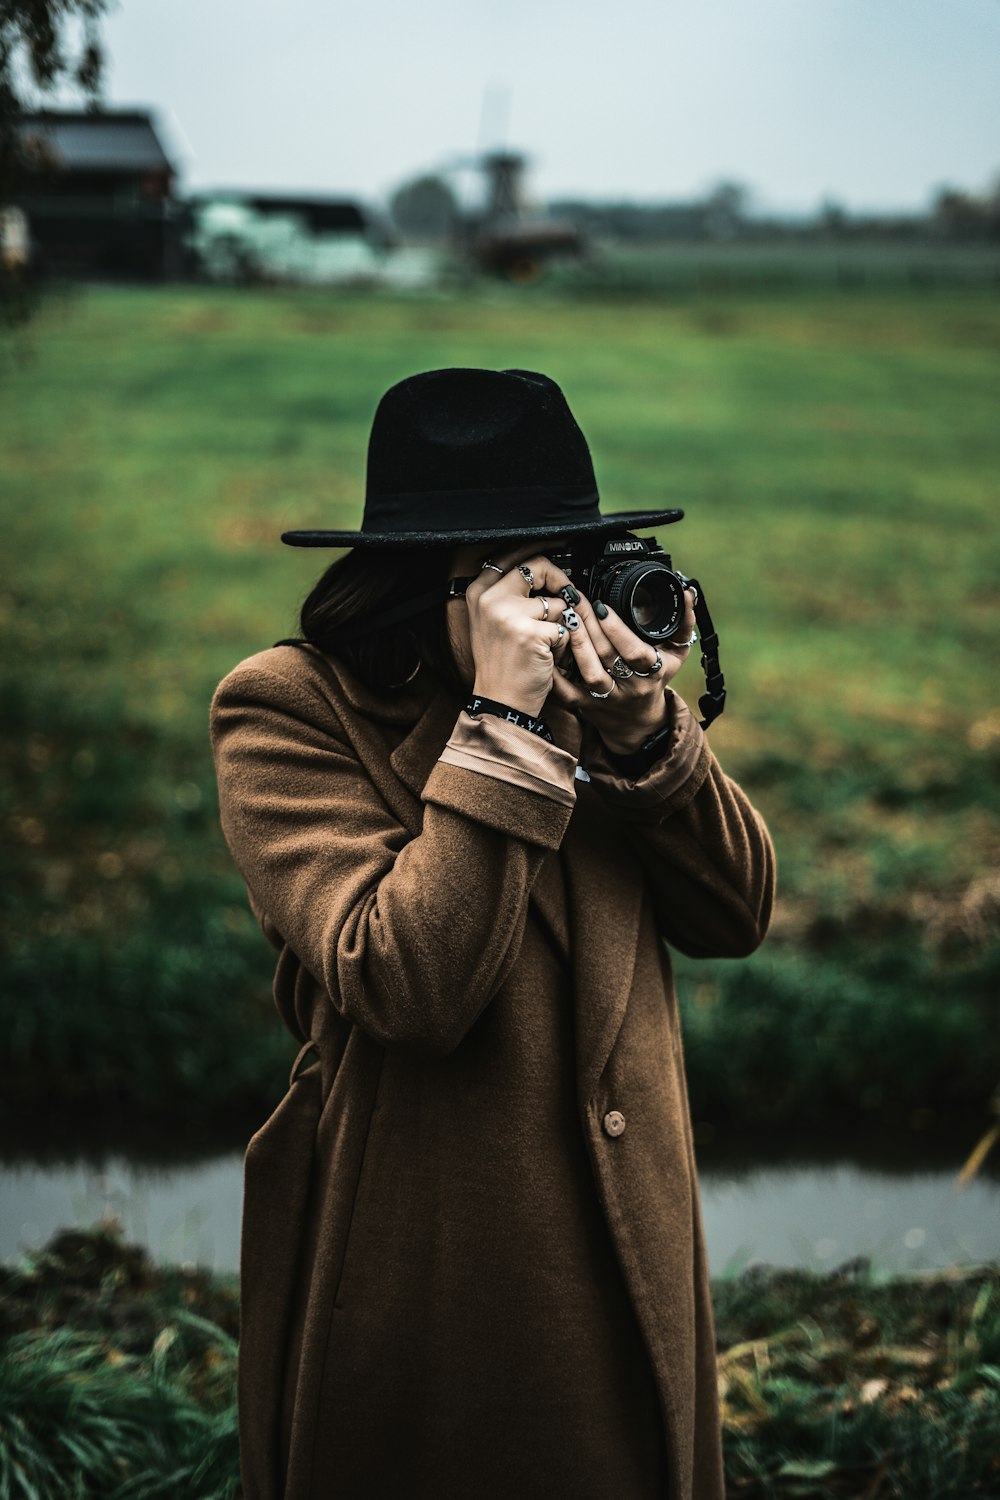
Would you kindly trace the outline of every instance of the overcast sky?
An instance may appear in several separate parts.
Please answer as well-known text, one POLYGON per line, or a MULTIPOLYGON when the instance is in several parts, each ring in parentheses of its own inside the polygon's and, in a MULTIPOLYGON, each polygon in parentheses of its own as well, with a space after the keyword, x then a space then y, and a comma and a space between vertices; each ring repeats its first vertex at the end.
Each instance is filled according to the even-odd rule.
POLYGON ((178 149, 186 187, 239 186, 349 193, 377 202, 404 178, 487 146, 506 145, 530 153, 532 195, 684 199, 726 176, 748 184, 760 208, 807 211, 829 196, 854 207, 920 207, 943 182, 982 190, 1000 169, 1000 0, 502 0, 139 0, 121 0, 104 27, 110 62, 107 104, 156 106, 178 149))

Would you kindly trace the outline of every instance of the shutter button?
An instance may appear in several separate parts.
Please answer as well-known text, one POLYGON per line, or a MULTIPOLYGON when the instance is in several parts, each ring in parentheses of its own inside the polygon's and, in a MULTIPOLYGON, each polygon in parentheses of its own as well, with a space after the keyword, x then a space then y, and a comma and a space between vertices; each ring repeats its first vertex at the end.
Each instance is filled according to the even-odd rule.
POLYGON ((606 1134, 611 1137, 618 1137, 624 1132, 626 1124, 624 1115, 619 1110, 610 1110, 603 1118, 603 1128, 606 1134))

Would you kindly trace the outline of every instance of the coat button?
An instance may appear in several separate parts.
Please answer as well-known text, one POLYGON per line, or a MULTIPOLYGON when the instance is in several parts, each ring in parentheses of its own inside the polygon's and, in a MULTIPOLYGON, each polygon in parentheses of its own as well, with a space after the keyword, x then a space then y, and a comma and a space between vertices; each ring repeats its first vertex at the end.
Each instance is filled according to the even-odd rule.
POLYGON ((603 1128, 606 1134, 611 1137, 618 1137, 624 1132, 626 1124, 624 1115, 619 1110, 610 1110, 603 1118, 603 1128))

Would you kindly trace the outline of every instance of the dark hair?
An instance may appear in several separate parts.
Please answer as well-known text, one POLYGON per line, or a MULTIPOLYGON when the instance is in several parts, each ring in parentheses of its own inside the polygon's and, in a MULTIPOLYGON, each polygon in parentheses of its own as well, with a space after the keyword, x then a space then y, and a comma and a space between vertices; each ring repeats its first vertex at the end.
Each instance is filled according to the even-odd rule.
POLYGON ((454 658, 447 627, 445 592, 452 549, 379 548, 370 550, 354 548, 335 560, 322 575, 302 605, 300 617, 301 633, 321 650, 343 662, 372 691, 387 692, 402 685, 420 667, 428 670, 461 693, 465 692, 454 658), (379 628, 375 624, 381 612, 432 590, 439 584, 441 602, 399 623, 379 628), (358 640, 340 641, 339 634, 360 624, 371 616, 374 628, 358 640))

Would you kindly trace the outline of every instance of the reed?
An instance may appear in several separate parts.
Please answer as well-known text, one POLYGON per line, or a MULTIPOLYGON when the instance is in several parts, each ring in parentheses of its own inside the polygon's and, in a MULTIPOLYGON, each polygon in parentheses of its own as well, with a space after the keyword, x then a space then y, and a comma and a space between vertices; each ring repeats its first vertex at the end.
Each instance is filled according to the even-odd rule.
MULTIPOLYGON (((756 1267, 714 1282, 719 1385, 729 1495, 757 1500, 859 1500, 969 1500, 997 1495, 1000 1477, 1000 1265, 880 1279, 862 1259, 827 1274, 756 1267)), ((108 1226, 63 1232, 0 1273, 0 1499, 164 1500, 181 1495, 231 1500, 239 1486, 235 1386, 238 1297, 235 1279, 189 1268, 159 1266, 108 1226)))

